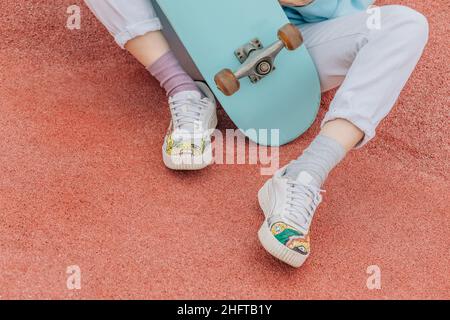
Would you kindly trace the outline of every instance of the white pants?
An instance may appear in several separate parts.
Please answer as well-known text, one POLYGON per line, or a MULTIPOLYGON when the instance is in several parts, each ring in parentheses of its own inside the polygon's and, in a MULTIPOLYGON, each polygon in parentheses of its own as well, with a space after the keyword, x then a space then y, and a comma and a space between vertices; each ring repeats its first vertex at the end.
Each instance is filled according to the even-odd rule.
MULTIPOLYGON (((365 137, 359 147, 365 144, 375 136, 376 128, 391 110, 420 58, 428 39, 428 24, 426 18, 418 12, 404 6, 393 5, 380 8, 380 28, 369 27, 367 23, 371 14, 364 12, 318 23, 301 26, 306 45, 315 63, 320 76, 322 91, 340 87, 322 124, 338 118, 345 119, 351 122, 365 133, 365 137)), ((155 13, 149 0, 134 0, 132 5, 126 0, 84 0, 115 38, 118 44, 122 47, 130 40, 145 33, 162 29, 161 24, 155 13)))

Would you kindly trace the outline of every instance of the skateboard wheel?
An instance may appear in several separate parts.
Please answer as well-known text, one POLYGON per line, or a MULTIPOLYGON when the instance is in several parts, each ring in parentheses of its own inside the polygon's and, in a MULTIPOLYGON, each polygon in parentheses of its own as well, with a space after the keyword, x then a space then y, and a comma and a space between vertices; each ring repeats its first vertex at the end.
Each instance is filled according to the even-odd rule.
POLYGON ((303 39, 302 35, 300 31, 295 25, 291 24, 287 24, 280 29, 279 29, 278 33, 278 37, 282 42, 284 44, 285 48, 292 51, 300 47, 303 43, 303 39))
POLYGON ((224 69, 217 74, 214 79, 217 86, 219 90, 221 90, 226 96, 230 96, 237 92, 240 88, 240 83, 239 81, 234 74, 230 69, 224 69))

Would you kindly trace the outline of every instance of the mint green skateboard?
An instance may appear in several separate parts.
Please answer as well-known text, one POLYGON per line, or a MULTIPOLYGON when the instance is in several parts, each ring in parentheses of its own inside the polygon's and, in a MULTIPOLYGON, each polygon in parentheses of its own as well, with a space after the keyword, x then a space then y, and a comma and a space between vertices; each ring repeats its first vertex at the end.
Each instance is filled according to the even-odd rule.
POLYGON ((291 25, 277 0, 154 0, 164 26, 164 30, 173 49, 186 68, 195 79, 206 81, 229 116, 239 129, 252 140, 259 144, 277 146, 291 142, 302 134, 309 128, 316 118, 321 98, 319 78, 312 60, 303 44, 301 33, 295 26, 291 25))

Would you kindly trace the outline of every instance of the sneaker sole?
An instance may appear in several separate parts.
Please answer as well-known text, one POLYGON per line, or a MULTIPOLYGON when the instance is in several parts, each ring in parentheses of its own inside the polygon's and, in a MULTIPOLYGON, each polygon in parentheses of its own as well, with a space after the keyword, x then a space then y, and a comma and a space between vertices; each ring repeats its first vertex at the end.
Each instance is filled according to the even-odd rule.
MULTIPOLYGON (((207 157, 207 160, 205 161, 206 156, 201 156, 192 158, 191 156, 186 156, 185 159, 180 159, 180 161, 174 161, 173 157, 165 153, 164 146, 162 151, 163 155, 163 161, 166 167, 172 170, 179 171, 193 171, 200 170, 204 169, 213 163, 212 148, 211 151, 211 156, 207 157)), ((210 128, 214 130, 217 126, 218 122, 217 114, 214 115, 211 121, 210 128)))
MULTIPOLYGON (((258 232, 258 237, 262 245, 266 251, 276 258, 289 265, 295 268, 301 267, 307 259, 309 257, 300 254, 288 248, 278 241, 273 235, 269 227, 265 221, 261 227, 258 232)), ((266 220, 270 213, 269 201, 268 192, 269 183, 266 183, 262 189, 258 193, 258 198, 261 209, 262 209, 266 220)))

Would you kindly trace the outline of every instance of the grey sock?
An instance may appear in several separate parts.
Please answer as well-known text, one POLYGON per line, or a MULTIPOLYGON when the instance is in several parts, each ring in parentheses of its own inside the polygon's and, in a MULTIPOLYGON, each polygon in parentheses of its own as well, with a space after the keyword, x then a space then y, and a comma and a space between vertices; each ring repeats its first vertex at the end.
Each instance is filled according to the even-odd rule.
POLYGON ((299 158, 290 164, 287 168, 286 175, 292 179, 296 179, 300 173, 300 172, 305 171, 309 173, 319 185, 318 187, 322 186, 331 170, 335 167, 342 161, 346 154, 344 147, 340 145, 337 141, 329 137, 320 134, 303 153, 299 158))

